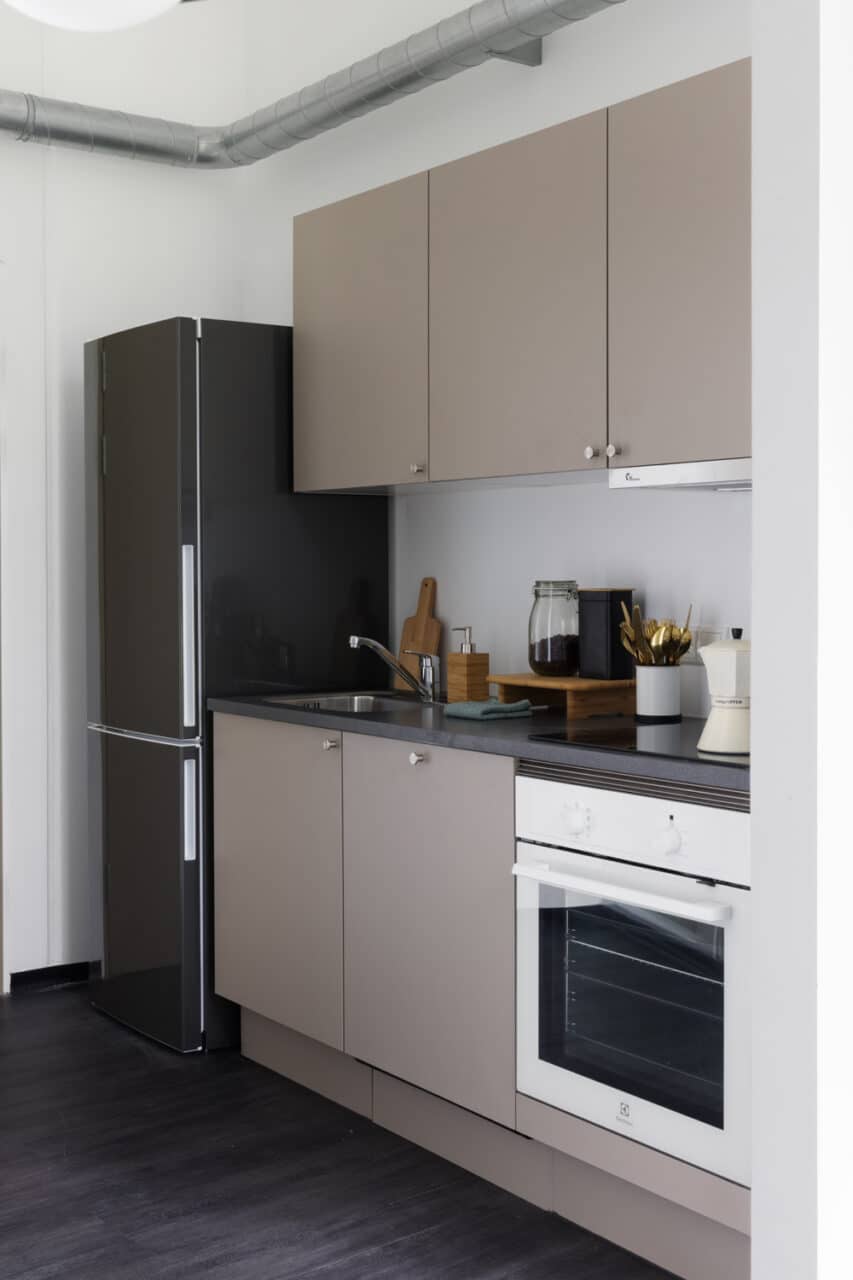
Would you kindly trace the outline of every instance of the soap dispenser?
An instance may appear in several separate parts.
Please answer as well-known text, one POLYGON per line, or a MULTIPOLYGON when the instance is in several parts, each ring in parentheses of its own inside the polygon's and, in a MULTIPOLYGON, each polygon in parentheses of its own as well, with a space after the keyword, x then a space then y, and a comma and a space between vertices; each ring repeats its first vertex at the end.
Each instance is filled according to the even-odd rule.
POLYGON ((475 645, 472 640, 472 627, 468 625, 452 628, 452 632, 462 632, 463 638, 458 651, 451 652, 448 656, 448 666, 447 689, 449 702, 486 701, 489 695, 488 688, 489 654, 477 653, 475 645))

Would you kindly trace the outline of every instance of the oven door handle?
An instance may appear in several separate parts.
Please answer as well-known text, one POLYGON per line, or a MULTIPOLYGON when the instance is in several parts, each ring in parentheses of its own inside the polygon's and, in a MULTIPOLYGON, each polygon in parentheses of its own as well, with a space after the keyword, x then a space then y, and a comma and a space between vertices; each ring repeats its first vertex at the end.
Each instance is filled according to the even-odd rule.
POLYGON ((653 911, 709 925, 724 925, 732 916, 732 907, 727 904, 711 900, 700 901, 674 898, 664 895, 555 871, 545 864, 531 865, 516 863, 513 868, 513 875, 547 886, 578 893, 582 895, 653 911))

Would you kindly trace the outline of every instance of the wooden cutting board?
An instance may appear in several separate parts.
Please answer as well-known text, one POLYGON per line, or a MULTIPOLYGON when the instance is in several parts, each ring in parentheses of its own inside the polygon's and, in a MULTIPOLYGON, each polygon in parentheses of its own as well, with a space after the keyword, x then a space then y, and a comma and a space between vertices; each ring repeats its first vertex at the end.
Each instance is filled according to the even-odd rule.
MULTIPOLYGON (((427 577, 422 579, 416 612, 405 620, 402 629, 399 656, 400 664, 415 677, 419 677, 419 663, 418 658, 406 655, 405 650, 414 650, 425 653, 438 654, 441 640, 441 622, 435 615, 437 583, 435 578, 427 577)), ((404 689, 409 688, 400 677, 395 677, 395 688, 404 689)))

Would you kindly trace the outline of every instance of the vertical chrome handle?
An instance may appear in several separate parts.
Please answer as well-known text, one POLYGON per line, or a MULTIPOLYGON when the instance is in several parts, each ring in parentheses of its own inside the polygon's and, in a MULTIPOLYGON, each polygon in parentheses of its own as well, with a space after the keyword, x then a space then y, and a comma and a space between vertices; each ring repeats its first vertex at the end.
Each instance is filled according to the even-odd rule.
POLYGON ((331 751, 339 748, 340 744, 339 740, 327 738, 322 742, 322 749, 325 751, 331 751))
POLYGON ((197 722, 197 677, 196 637, 195 548, 191 545, 183 545, 182 551, 182 667, 183 724, 185 728, 193 728, 197 722))
POLYGON ((183 830, 184 862, 194 862, 197 858, 197 764, 195 758, 186 758, 184 762, 182 803, 183 807, 183 830))

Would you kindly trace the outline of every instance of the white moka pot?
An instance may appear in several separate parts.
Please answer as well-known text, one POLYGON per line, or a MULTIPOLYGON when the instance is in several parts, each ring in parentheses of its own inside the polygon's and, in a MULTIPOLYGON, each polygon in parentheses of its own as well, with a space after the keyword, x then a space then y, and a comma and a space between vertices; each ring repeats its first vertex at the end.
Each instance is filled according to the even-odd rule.
POLYGON ((681 719, 681 675, 679 666, 649 666, 637 665, 636 670, 636 719, 639 724, 669 724, 678 723, 681 719))
POLYGON ((706 667, 712 708, 697 748, 704 753, 732 755, 748 755, 750 751, 750 646, 748 641, 742 639, 740 631, 735 631, 731 640, 715 642, 699 649, 699 655, 706 667))

